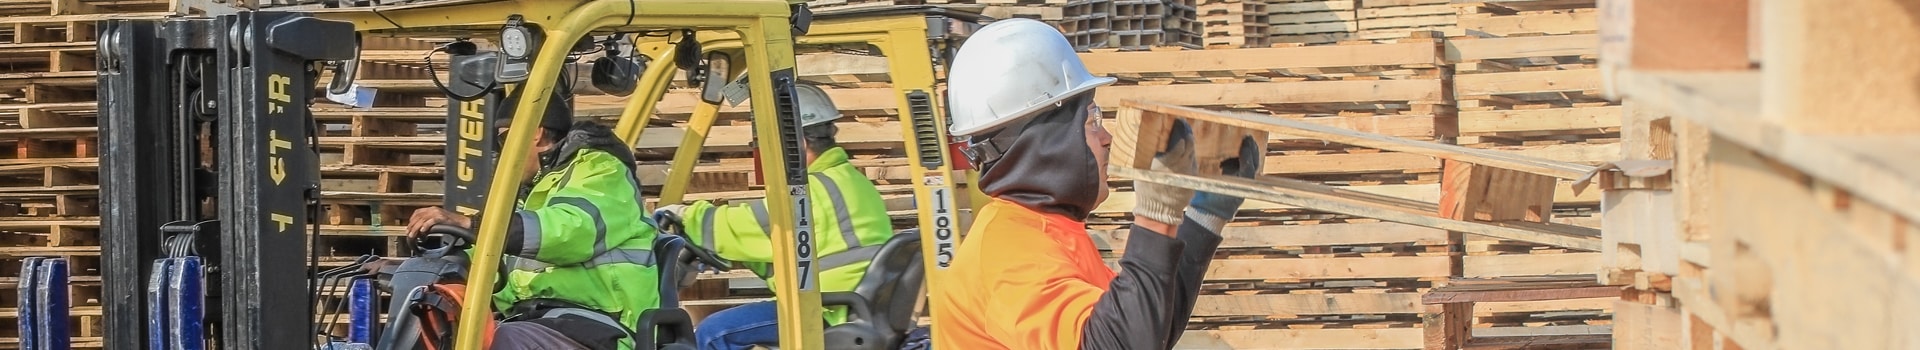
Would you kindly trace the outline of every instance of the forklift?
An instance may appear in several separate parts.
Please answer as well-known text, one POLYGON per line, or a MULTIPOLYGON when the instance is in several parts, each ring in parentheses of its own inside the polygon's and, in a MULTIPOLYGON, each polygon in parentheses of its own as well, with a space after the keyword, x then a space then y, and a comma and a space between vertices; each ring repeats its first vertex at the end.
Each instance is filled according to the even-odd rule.
MULTIPOLYGON (((315 282, 337 278, 336 271, 318 272, 318 254, 309 251, 318 235, 318 133, 307 102, 324 69, 333 71, 328 94, 351 93, 361 34, 430 33, 497 39, 500 51, 491 55, 491 81, 531 96, 511 108, 513 115, 530 116, 542 112, 573 49, 584 38, 658 32, 678 33, 690 43, 699 32, 730 31, 745 45, 722 60, 688 60, 704 85, 702 99, 716 104, 727 77, 746 75, 752 95, 773 97, 751 102, 761 168, 780 171, 764 179, 776 255, 775 273, 794 282, 778 284, 782 321, 799 329, 782 332, 782 348, 819 350, 823 344, 818 322, 820 299, 811 265, 809 216, 800 203, 807 191, 794 99, 793 37, 809 27, 804 4, 779 0, 575 0, 449 0, 405 5, 292 12, 247 11, 221 16, 109 21, 100 27, 103 186, 103 260, 106 349, 228 349, 365 348, 371 340, 370 305, 358 302, 348 341, 319 336, 314 305, 324 287, 315 282)), ((464 160, 481 160, 467 148, 484 146, 493 133, 482 117, 479 125, 463 118, 450 160, 453 176, 492 173, 485 179, 474 176, 465 191, 485 187, 481 193, 517 193, 524 156, 500 156, 488 171, 464 160)), ((461 247, 471 256, 465 285, 494 285, 507 215, 484 215, 472 233, 436 229, 440 248, 461 247)), ((454 329, 453 349, 480 349, 492 317, 462 317, 454 329)), ((539 118, 514 118, 499 154, 525 155, 539 118)), ((464 197, 456 193, 448 199, 484 213, 513 211, 513 196, 464 197)), ((466 288, 459 314, 492 316, 490 288, 466 288)), ((366 292, 349 292, 351 300, 371 299, 366 292)), ((357 282, 348 290, 363 291, 367 283, 357 282)))
MULTIPOLYGON (((938 287, 964 229, 958 198, 969 195, 976 206, 988 202, 977 188, 956 189, 956 182, 947 179, 955 173, 947 135, 943 93, 939 91, 937 68, 950 63, 953 54, 970 33, 993 19, 976 14, 932 6, 907 5, 814 12, 808 33, 795 39, 797 49, 885 56, 900 110, 904 148, 913 180, 917 227, 899 231, 889 243, 836 253, 861 255, 874 262, 855 291, 823 294, 823 306, 844 306, 852 311, 848 322, 824 330, 825 342, 830 349, 892 349, 898 347, 915 326, 914 309, 926 290, 938 287), (920 244, 916 249, 895 248, 903 244, 920 244)), ((659 201, 664 205, 683 201, 696 162, 702 151, 706 135, 717 119, 721 106, 708 100, 695 107, 674 157, 659 201)), ((703 32, 698 35, 701 51, 708 56, 739 50, 744 44, 737 33, 703 32)), ((643 105, 625 109, 615 130, 626 140, 638 140, 653 106, 643 105)), ((643 90, 655 94, 648 98, 636 97, 629 103, 649 103, 664 97, 672 71, 649 70, 641 78, 643 90)), ((689 51, 682 43, 658 39, 637 43, 644 57, 658 57, 668 61, 689 51)), ((736 105, 746 99, 745 74, 736 74, 723 98, 736 105)), ((978 178, 978 172, 964 168, 971 184, 978 178)))

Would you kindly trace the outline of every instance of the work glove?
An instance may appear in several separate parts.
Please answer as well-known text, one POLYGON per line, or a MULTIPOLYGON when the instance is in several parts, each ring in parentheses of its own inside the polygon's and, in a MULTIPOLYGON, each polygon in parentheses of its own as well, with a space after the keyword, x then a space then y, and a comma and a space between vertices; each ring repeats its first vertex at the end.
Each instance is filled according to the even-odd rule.
MULTIPOLYGON (((1163 223, 1176 224, 1180 221, 1186 206, 1194 194, 1193 190, 1174 186, 1143 181, 1135 181, 1136 205, 1132 213, 1137 217, 1149 219, 1163 223)), ((1196 170, 1191 129, 1183 121, 1175 120, 1167 139, 1166 148, 1155 154, 1150 169, 1192 176, 1196 170)))
MULTIPOLYGON (((1245 200, 1239 197, 1202 191, 1199 191, 1193 196, 1188 208, 1187 218, 1215 233, 1219 232, 1226 222, 1233 218, 1245 200)), ((1221 165, 1222 175, 1249 179, 1253 179, 1261 173, 1264 161, 1264 155, 1260 153, 1259 142, 1249 135, 1242 140, 1237 157, 1224 160, 1221 165)))
POLYGON ((688 209, 688 206, 681 204, 671 204, 655 210, 652 215, 653 220, 663 232, 678 235, 684 235, 684 227, 682 217, 683 213, 688 209))

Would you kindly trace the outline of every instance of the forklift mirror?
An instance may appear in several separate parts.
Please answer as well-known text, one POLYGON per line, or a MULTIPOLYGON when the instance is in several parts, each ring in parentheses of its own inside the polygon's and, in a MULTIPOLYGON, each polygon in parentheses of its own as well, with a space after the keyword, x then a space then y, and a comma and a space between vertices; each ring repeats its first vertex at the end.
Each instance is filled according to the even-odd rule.
POLYGON ((348 60, 335 62, 333 66, 333 76, 328 85, 328 92, 334 95, 343 95, 352 91, 358 68, 360 61, 359 38, 356 38, 354 57, 348 60))
POLYGON ((706 73, 703 78, 701 98, 705 103, 716 104, 721 103, 724 99, 724 91, 727 84, 728 75, 732 71, 730 66, 731 62, 729 54, 721 52, 712 52, 706 56, 706 73))

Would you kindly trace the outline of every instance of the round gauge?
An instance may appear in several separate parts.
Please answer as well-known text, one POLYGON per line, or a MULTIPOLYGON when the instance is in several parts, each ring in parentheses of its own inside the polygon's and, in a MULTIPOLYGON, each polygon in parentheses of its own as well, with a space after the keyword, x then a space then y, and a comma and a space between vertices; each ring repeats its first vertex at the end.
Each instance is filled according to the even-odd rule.
POLYGON ((507 56, 517 58, 526 57, 530 50, 530 33, 523 27, 511 27, 504 31, 502 35, 501 45, 504 52, 507 56))

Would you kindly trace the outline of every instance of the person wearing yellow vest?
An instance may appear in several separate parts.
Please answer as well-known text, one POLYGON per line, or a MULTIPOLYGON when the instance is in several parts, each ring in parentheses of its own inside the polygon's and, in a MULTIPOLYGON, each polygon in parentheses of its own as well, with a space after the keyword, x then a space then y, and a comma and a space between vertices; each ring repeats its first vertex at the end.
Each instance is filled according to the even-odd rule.
MULTIPOLYGON (((795 86, 808 164, 808 196, 814 225, 821 292, 851 291, 864 276, 867 266, 879 249, 894 233, 883 199, 871 180, 849 163, 848 153, 835 142, 837 128, 832 122, 842 115, 819 87, 801 84, 795 86)), ((699 201, 685 205, 669 205, 655 211, 656 222, 680 222, 684 228, 684 234, 691 242, 714 251, 722 258, 747 264, 763 278, 771 278, 767 271, 774 257, 765 204, 759 201, 721 206, 707 201, 699 201)), ((772 300, 729 308, 705 318, 694 332, 701 350, 744 350, 757 345, 778 346, 777 307, 772 300)), ((823 309, 828 326, 845 322, 846 311, 842 306, 823 309)))

